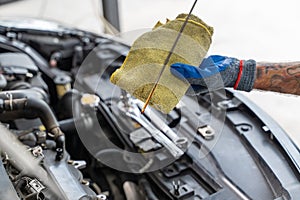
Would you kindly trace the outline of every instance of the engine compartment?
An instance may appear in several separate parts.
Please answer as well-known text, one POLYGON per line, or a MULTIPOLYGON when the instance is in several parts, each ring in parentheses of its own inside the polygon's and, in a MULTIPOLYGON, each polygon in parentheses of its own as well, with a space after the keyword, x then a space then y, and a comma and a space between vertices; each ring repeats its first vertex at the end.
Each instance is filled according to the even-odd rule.
POLYGON ((234 91, 226 90, 212 92, 193 97, 185 96, 175 109, 166 115, 151 108, 144 115, 140 114, 142 102, 110 83, 109 78, 112 72, 121 66, 129 50, 128 46, 115 39, 61 26, 47 30, 40 30, 27 23, 25 28, 21 20, 0 22, 0 117, 1 125, 0 150, 1 154, 0 167, 0 199, 48 200, 57 199, 84 200, 125 199, 150 199, 217 199, 296 199, 300 197, 299 182, 300 162, 299 151, 280 127, 247 99, 234 91))

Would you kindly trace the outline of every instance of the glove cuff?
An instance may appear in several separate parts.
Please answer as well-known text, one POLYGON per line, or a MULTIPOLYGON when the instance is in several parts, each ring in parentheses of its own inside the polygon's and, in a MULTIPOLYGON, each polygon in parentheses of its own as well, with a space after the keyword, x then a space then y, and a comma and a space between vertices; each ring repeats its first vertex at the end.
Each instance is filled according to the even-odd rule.
POLYGON ((246 91, 248 92, 252 90, 254 85, 254 82, 256 78, 256 62, 253 60, 246 60, 248 61, 244 61, 243 69, 240 81, 237 88, 235 89, 239 90, 246 91))

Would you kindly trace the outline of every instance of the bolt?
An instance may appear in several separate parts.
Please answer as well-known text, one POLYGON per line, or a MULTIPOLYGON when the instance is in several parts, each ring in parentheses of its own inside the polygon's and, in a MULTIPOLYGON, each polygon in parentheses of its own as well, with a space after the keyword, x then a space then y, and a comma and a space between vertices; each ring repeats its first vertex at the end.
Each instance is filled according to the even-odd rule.
POLYGON ((210 140, 214 138, 215 133, 214 129, 213 129, 208 125, 206 126, 205 126, 198 128, 198 133, 206 140, 210 140))
POLYGON ((106 195, 102 194, 101 194, 97 196, 97 199, 100 200, 107 200, 107 199, 106 195))
POLYGON ((88 185, 90 184, 89 181, 83 179, 82 181, 81 179, 81 184, 89 186, 88 185))
POLYGON ((177 196, 181 195, 180 194, 179 187, 180 189, 180 180, 176 181, 178 182, 173 181, 172 183, 174 191, 174 194, 177 196))
POLYGON ((73 160, 68 160, 67 163, 72 165, 74 162, 73 160))
POLYGON ((55 160, 58 161, 62 160, 63 156, 63 149, 61 148, 56 148, 56 155, 55 160))

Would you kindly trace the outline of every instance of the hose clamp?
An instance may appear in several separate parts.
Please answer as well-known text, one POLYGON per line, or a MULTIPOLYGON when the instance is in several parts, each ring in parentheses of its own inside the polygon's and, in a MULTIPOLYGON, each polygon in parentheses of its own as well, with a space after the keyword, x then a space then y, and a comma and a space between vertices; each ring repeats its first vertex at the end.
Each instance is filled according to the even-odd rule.
POLYGON ((6 93, 6 95, 9 101, 9 108, 12 112, 13 108, 13 95, 10 93, 6 93))

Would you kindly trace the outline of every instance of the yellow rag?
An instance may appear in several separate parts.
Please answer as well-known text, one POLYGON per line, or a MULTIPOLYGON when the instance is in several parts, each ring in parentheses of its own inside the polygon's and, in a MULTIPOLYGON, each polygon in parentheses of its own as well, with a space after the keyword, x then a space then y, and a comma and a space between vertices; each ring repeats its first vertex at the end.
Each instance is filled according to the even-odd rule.
MULTIPOLYGON (((186 18, 188 14, 181 14, 174 20, 167 20, 166 25, 159 22, 156 24, 152 31, 145 33, 137 39, 135 41, 131 48, 129 53, 121 67, 113 73, 110 79, 112 83, 117 85, 139 99, 145 102, 152 88, 156 81, 166 59, 186 18)), ((213 32, 213 28, 204 23, 201 19, 193 15, 191 15, 178 43, 162 76, 149 104, 155 108, 165 113, 169 112, 175 107, 186 92, 189 86, 187 82, 174 77, 170 72, 169 67, 174 63, 180 62, 197 66, 201 63, 207 52, 210 46, 213 32)))

